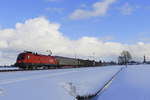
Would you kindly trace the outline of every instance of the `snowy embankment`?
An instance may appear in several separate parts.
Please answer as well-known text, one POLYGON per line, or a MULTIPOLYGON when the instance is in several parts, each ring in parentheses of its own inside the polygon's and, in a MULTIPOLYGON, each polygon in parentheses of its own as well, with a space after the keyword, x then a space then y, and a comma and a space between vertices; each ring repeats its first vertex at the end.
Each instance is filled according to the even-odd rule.
POLYGON ((120 70, 121 66, 111 66, 109 67, 105 67, 85 68, 68 69, 50 70, 45 71, 21 72, 14 72, 0 73, 0 100, 75 100, 75 97, 79 95, 81 96, 85 96, 96 93, 114 74, 120 70))
POLYGON ((150 100, 150 78, 149 80, 150 74, 150 65, 133 65, 135 66, 130 66, 126 68, 123 69, 122 72, 119 73, 113 81, 111 85, 104 91, 92 100, 150 100))

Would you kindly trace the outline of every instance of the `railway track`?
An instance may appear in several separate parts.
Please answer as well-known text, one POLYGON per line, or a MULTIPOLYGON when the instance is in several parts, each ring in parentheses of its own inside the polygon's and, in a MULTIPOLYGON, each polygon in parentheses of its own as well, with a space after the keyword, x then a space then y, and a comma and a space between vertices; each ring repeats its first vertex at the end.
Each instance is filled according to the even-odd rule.
MULTIPOLYGON (((0 68, 0 72, 11 72, 24 71, 33 71, 46 70, 59 69, 70 69, 68 67, 64 68, 66 67, 54 68, 55 67, 51 68, 48 68, 44 69, 46 68, 42 69, 43 68, 39 69, 5 69, 7 70, 3 69, 2 71, 0 68)), ((79 67, 70 67, 73 68, 81 68, 79 67)), ((84 68, 84 67, 83 66, 83 68, 84 68)))
MULTIPOLYGON (((77 68, 86 68, 88 67, 84 67, 78 66, 79 67, 75 66, 77 67, 62 67, 56 68, 58 67, 46 68, 41 69, 43 68, 35 69, 5 69, 7 70, 3 69, 2 71, 0 68, 0 72, 11 72, 24 71, 33 71, 46 70, 59 69, 64 69, 77 68)), ((93 66, 96 67, 98 66, 93 66)), ((105 66, 100 66, 103 67, 105 66)))
POLYGON ((0 72, 13 72, 20 71, 24 71, 26 70, 16 69, 11 70, 13 69, 7 69, 5 70, 0 70, 0 72))
POLYGON ((28 70, 20 69, 16 69, 12 70, 8 69, 9 70, 0 70, 0 72, 12 72, 25 71, 32 71, 45 70, 51 70, 49 69, 31 69, 33 70, 29 69, 28 70))

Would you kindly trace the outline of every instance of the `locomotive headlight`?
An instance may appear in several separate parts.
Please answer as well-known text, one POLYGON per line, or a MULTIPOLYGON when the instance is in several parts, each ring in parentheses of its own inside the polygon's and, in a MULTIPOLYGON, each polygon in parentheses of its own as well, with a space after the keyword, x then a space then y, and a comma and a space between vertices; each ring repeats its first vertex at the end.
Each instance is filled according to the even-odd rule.
POLYGON ((27 59, 30 59, 30 56, 27 56, 27 59))

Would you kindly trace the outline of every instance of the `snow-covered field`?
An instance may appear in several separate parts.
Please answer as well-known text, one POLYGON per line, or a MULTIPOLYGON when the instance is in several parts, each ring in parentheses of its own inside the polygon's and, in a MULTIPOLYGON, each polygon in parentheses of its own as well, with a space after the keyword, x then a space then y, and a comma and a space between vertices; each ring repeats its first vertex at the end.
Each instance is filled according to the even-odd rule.
POLYGON ((96 93, 112 76, 120 70, 122 66, 112 66, 108 67, 104 67, 86 68, 64 69, 55 70, 39 71, 35 71, 29 72, 31 71, 23 72, 14 72, 0 73, 0 100, 75 100, 76 95, 84 96, 96 93))
POLYGON ((150 100, 150 78, 149 80, 150 74, 150 65, 133 65, 135 66, 130 66, 126 68, 123 69, 117 76, 113 81, 111 85, 100 94, 92 100, 150 100))
POLYGON ((150 78, 149 80, 150 72, 150 65, 134 65, 130 66, 126 67, 128 68, 121 66, 113 66, 89 68, 80 68, 68 69, 46 70, 36 71, 10 72, 6 72, 0 73, 0 100, 75 100, 75 97, 79 95, 81 96, 85 96, 96 93, 99 90, 104 86, 104 84, 108 82, 112 77, 114 75, 123 67, 123 70, 120 71, 107 87, 94 98, 92 99, 95 100, 150 100, 150 78))

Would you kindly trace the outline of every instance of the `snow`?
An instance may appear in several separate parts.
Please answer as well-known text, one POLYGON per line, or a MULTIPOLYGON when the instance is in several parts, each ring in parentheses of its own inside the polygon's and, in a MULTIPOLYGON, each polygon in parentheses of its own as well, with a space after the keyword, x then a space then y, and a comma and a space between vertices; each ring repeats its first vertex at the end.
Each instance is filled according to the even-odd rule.
POLYGON ((149 80, 150 72, 150 65, 133 65, 135 66, 130 66, 126 68, 123 69, 112 82, 107 89, 100 94, 92 100, 150 100, 150 78, 149 80))
POLYGON ((0 67, 0 70, 11 70, 20 69, 18 67, 0 67))
MULTIPOLYGON (((109 81, 123 66, 107 66, 109 67, 82 68, 66 69, 48 70, 34 71, 12 72, 4 72, 0 73, 0 100, 75 100, 75 97, 79 95, 81 96, 85 96, 96 93, 99 90, 103 87, 105 83, 109 81)), ((132 66, 124 67, 123 69, 105 88, 102 92, 101 92, 92 100, 149 100, 150 98, 150 82, 149 78, 150 74, 150 65, 130 65, 132 66)))
POLYGON ((3 90, 1 88, 0 90, 0 95, 4 94, 3 93, 3 90))
POLYGON ((96 93, 113 75, 119 71, 122 66, 111 66, 107 67, 98 67, 92 68, 94 67, 84 68, 64 69, 52 70, 40 71, 36 71, 16 72, 6 72, 0 73, 0 100, 74 100, 77 95, 83 96, 87 96, 87 95, 96 93))

